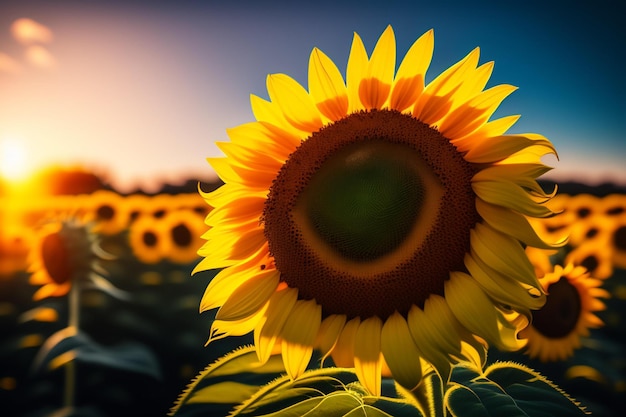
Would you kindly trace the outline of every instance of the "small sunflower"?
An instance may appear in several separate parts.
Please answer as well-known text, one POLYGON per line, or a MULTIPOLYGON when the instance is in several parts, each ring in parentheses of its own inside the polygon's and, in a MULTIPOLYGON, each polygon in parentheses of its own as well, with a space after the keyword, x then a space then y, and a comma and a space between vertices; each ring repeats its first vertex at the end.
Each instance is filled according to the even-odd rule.
MULTIPOLYGON (((62 296, 68 293, 72 285, 82 281, 98 286, 106 285, 103 276, 107 274, 100 262, 112 259, 111 255, 104 251, 99 245, 99 239, 90 229, 88 225, 81 223, 74 219, 49 222, 41 228, 31 251, 29 272, 31 272, 30 281, 31 285, 41 285, 32 298, 36 301, 53 296, 62 296)), ((106 288, 111 287, 107 280, 106 288)))
POLYGON ((225 184, 214 192, 202 194, 212 210, 205 220, 208 227, 196 271, 224 268, 209 284, 201 302, 200 312, 219 307, 209 340, 252 332, 260 361, 265 362, 274 348, 279 346, 288 374, 294 379, 304 372, 315 348, 341 366, 353 367, 362 383, 372 394, 380 394, 381 372, 386 366, 397 381, 411 390, 421 382, 422 362, 430 364, 447 380, 452 364, 484 350, 484 341, 502 349, 517 350, 525 344, 516 335, 528 322, 530 310, 541 308, 546 298, 522 246, 551 247, 537 236, 525 216, 542 217, 554 214, 543 204, 550 199, 535 180, 549 169, 539 159, 555 151, 549 140, 537 134, 505 135, 519 116, 488 121, 503 99, 516 89, 502 84, 485 90, 494 63, 479 64, 478 47, 425 86, 425 76, 434 48, 433 30, 427 32, 412 45, 396 71, 396 46, 392 27, 386 28, 369 57, 359 36, 355 33, 344 79, 336 65, 316 47, 310 55, 308 91, 285 73, 267 76, 269 101, 251 95, 251 105, 256 121, 228 130, 231 141, 217 144, 227 157, 208 160, 225 184))
POLYGON ((157 263, 162 260, 165 255, 165 246, 166 238, 163 234, 163 228, 160 223, 161 222, 150 215, 143 214, 131 223, 129 230, 129 241, 132 251, 136 258, 142 262, 149 264, 157 263))
POLYGON ((555 266, 553 272, 545 275, 540 281, 547 295, 546 304, 539 310, 532 312, 532 324, 520 332, 520 336, 528 339, 526 351, 531 358, 539 358, 542 362, 564 360, 573 355, 574 350, 580 346, 580 338, 589 335, 589 329, 600 327, 604 323, 593 313, 605 309, 605 305, 599 298, 609 298, 608 292, 600 287, 602 281, 590 277, 585 267, 568 264, 565 268, 559 265, 555 266))
POLYGON ((165 243, 164 253, 167 259, 176 263, 188 263, 198 259, 197 251, 202 244, 201 236, 204 229, 202 217, 195 212, 189 209, 178 209, 173 211, 168 212, 162 220, 163 235, 168 237, 165 243))
POLYGON ((88 196, 86 201, 87 207, 86 220, 94 223, 94 231, 108 235, 119 233, 126 228, 130 219, 130 211, 125 201, 123 196, 112 191, 104 190, 99 190, 88 196))

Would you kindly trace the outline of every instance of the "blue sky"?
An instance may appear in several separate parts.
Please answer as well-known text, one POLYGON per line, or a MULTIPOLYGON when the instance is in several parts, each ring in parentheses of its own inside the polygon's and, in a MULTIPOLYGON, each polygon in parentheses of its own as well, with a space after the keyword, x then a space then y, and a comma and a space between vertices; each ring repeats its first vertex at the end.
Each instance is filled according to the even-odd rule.
POLYGON ((123 189, 156 187, 161 181, 173 182, 185 175, 203 179, 211 174, 204 158, 220 154, 213 142, 227 140, 226 128, 253 120, 249 104, 249 93, 266 97, 265 78, 268 73, 285 72, 306 86, 308 59, 312 47, 320 47, 344 70, 354 31, 360 34, 369 52, 388 23, 394 27, 400 58, 416 38, 432 27, 435 31, 435 50, 427 81, 477 47, 481 47, 481 62, 496 61, 490 85, 509 83, 520 87, 503 104, 495 115, 522 114, 512 133, 535 132, 546 135, 556 145, 561 159, 551 177, 596 182, 612 180, 626 185, 626 121, 626 82, 623 77, 626 32, 619 18, 624 15, 620 1, 568 2, 567 7, 542 5, 540 1, 441 1, 308 1, 300 2, 186 1, 14 0, 0 3, 0 53, 14 61, 19 70, 0 72, 0 141, 7 137, 24 142, 29 160, 36 167, 52 162, 78 163, 106 171, 111 180, 123 189), (9 29, 15 19, 27 17, 49 28, 55 37, 43 45, 55 61, 49 68, 25 61, 25 46, 11 37, 9 29))

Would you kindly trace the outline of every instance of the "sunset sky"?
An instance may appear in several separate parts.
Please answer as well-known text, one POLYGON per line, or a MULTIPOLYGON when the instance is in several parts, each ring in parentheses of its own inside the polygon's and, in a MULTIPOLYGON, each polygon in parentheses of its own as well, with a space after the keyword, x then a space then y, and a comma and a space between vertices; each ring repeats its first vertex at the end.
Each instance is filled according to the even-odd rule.
POLYGON ((537 132, 549 137, 557 147, 561 159, 548 177, 594 183, 610 180, 626 186, 626 82, 623 75, 626 33, 617 1, 570 1, 567 8, 547 7, 540 2, 484 1, 281 1, 202 1, 4 0, 0 4, 0 173, 26 174, 51 164, 81 165, 104 173, 122 192, 140 186, 147 190, 188 177, 202 179, 212 176, 205 158, 220 154, 213 142, 227 140, 225 129, 253 120, 248 98, 251 93, 266 98, 265 78, 268 73, 285 72, 306 86, 308 59, 312 47, 319 47, 344 71, 354 31, 360 34, 369 52, 388 23, 395 29, 399 57, 403 56, 412 42, 431 27, 435 32, 435 50, 427 81, 463 57, 476 46, 481 46, 481 62, 496 61, 490 85, 509 83, 520 87, 503 104, 494 117, 521 113, 521 119, 512 129, 513 133, 537 132), (9 160, 24 161, 10 168, 9 160))

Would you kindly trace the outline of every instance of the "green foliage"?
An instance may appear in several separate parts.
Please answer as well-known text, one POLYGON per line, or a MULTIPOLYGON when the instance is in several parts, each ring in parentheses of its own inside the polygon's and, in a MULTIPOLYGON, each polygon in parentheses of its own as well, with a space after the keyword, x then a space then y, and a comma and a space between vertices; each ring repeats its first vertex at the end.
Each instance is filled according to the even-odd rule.
POLYGON ((490 416, 499 416, 522 417, 578 416, 587 414, 578 404, 554 384, 538 373, 523 365, 510 362, 501 362, 489 366, 482 374, 468 367, 458 366, 454 369, 451 380, 445 395, 446 408, 453 417, 490 416))
POLYGON ((554 384, 532 369, 512 362, 499 362, 488 367, 484 372, 462 364, 455 366, 449 383, 445 386, 436 372, 427 373, 417 390, 409 391, 396 384, 392 379, 384 378, 382 397, 370 396, 363 387, 352 369, 332 367, 308 370, 294 381, 285 374, 280 355, 275 355, 264 365, 259 364, 253 345, 231 352, 215 362, 198 375, 181 396, 172 411, 171 416, 184 417, 204 415, 271 417, 321 416, 338 417, 357 417, 409 416, 422 417, 525 416, 581 416, 588 413, 554 384))

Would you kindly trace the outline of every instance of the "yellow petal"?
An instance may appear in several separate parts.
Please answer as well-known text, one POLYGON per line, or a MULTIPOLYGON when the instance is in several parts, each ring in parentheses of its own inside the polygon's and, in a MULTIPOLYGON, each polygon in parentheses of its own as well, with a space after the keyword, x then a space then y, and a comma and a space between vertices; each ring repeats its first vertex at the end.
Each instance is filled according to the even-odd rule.
POLYGON ((446 116, 439 126, 438 130, 446 137, 451 140, 455 138, 463 137, 475 131, 487 122, 503 100, 518 88, 508 85, 499 85, 483 92, 461 105, 446 116))
POLYGON ((270 151, 272 155, 283 155, 283 162, 287 157, 300 144, 301 138, 278 127, 266 122, 250 122, 231 128, 225 129, 231 141, 231 142, 246 146, 251 149, 255 149, 262 152, 265 149, 270 151))
POLYGON ((275 292, 271 297, 268 303, 265 315, 254 330, 254 342, 260 363, 264 363, 269 359, 275 344, 276 340, 280 337, 283 326, 296 302, 298 293, 296 289, 289 288, 285 288, 275 292))
POLYGON ((281 332, 282 344, 282 355, 286 371, 290 378, 295 379, 303 373, 308 365, 313 351, 313 347, 321 322, 321 306, 316 303, 315 300, 299 300, 293 307, 281 332))
POLYGON ((332 314, 322 320, 315 345, 320 351, 322 355, 322 363, 323 363, 335 346, 344 327, 347 319, 345 315, 332 314))
POLYGON ((469 71, 473 71, 477 66, 479 55, 479 49, 476 48, 462 60, 450 67, 438 76, 430 83, 426 87, 422 95, 419 97, 413 110, 413 116, 426 123, 432 125, 438 121, 451 110, 454 93, 459 89, 459 85, 465 80, 469 71))
POLYGON ((205 345, 205 346, 217 340, 232 336, 243 336, 253 331, 257 326, 264 315, 266 310, 266 306, 264 306, 256 313, 249 317, 242 319, 233 321, 217 320, 212 321, 210 336, 205 345))
POLYGON ((534 271, 534 269, 527 256, 521 244, 516 240, 499 232, 487 225, 478 223, 473 230, 470 230, 470 243, 472 252, 487 265, 503 274, 523 283, 537 288, 541 288, 534 271))
POLYGON ((539 146, 547 149, 551 152, 556 154, 556 151, 551 142, 541 135, 531 134, 525 134, 523 135, 505 135, 493 137, 476 144, 472 149, 470 149, 464 157, 467 161, 475 163, 493 163, 504 159, 519 151, 531 146, 539 146))
POLYGON ((404 387, 411 390, 419 384, 422 378, 422 372, 420 360, 420 354, 412 338, 409 328, 405 319, 397 311, 385 321, 382 330, 381 351, 394 379, 404 387))
POLYGON ((518 333, 526 324, 519 321, 519 315, 515 313, 505 315, 494 306, 493 302, 470 276, 461 272, 452 272, 450 279, 444 283, 445 297, 450 308, 457 320, 470 331, 483 338, 490 344, 495 345, 498 349, 515 351, 525 346, 526 341, 517 338, 518 333))
POLYGON ((434 45, 434 31, 431 29, 414 42, 400 64, 399 68, 394 79, 390 99, 390 108, 395 110, 402 111, 414 105, 424 88, 425 78, 425 74, 430 64, 432 57, 434 45))
POLYGON ((359 87, 361 80, 365 77, 368 66, 368 59, 366 50, 362 41, 358 34, 354 33, 346 71, 346 82, 349 100, 349 107, 348 112, 350 113, 365 109, 364 108, 359 96, 359 87))
POLYGON ((300 129, 296 128, 293 124, 288 122, 283 113, 282 110, 277 103, 270 102, 255 95, 251 95, 250 98, 251 108, 254 116, 259 122, 275 126, 287 132, 291 135, 302 138, 307 137, 310 132, 304 132, 300 129))
POLYGON ((480 199, 476 199, 476 208, 479 214, 484 220, 488 224, 496 230, 509 235, 530 246, 545 249, 550 249, 562 246, 567 242, 567 238, 564 237, 553 243, 544 242, 538 235, 526 218, 520 214, 509 209, 490 204, 480 199))
POLYGON ((360 325, 360 321, 359 317, 355 317, 346 323, 341 332, 334 347, 331 352, 331 355, 334 362, 338 367, 343 367, 350 368, 354 366, 354 349, 357 331, 360 325))
POLYGON ((525 288, 518 282, 511 279, 507 276, 498 271, 494 270, 488 266, 473 254, 466 254, 465 263, 469 273, 489 296, 500 303, 507 305, 530 314, 530 309, 537 310, 541 308, 545 303, 545 296, 540 288, 536 288, 532 292, 530 288, 525 288))
POLYGON ((500 181, 480 181, 472 183, 472 188, 476 195, 485 202, 515 210, 525 215, 533 217, 548 217, 555 214, 549 208, 534 201, 530 196, 527 191, 518 185, 509 181, 502 180, 500 181))
POLYGON ((259 311, 275 291, 278 285, 280 273, 276 270, 258 272, 236 288, 220 308, 216 315, 216 320, 238 320, 249 316, 259 311))
POLYGON ((363 385, 373 396, 381 396, 381 371, 382 367, 381 358, 381 342, 382 320, 376 316, 372 316, 362 321, 357 330, 354 343, 354 360, 355 372, 363 385))
POLYGON ((367 71, 364 77, 359 84, 359 96, 361 101, 366 109, 381 109, 388 98, 393 80, 393 75, 395 70, 396 50, 395 38, 392 27, 389 25, 379 39, 373 51, 367 67, 367 71))
POLYGON ((489 138, 504 135, 509 128, 510 128, 516 123, 520 116, 518 115, 511 115, 487 122, 475 131, 470 133, 466 136, 452 140, 451 141, 460 152, 467 152, 477 144, 489 138))
POLYGON ((210 281, 205 291, 200 304, 200 313, 223 305, 232 294, 234 290, 261 271, 260 266, 262 260, 266 255, 267 247, 265 247, 249 260, 223 269, 210 281))
POLYGON ((267 88, 271 102, 277 104, 287 121, 297 129, 310 133, 318 130, 323 125, 318 111, 307 92, 297 81, 285 74, 272 74, 267 76, 267 88))
MULTIPOLYGON (((443 380, 447 383, 451 370, 451 355, 460 351, 460 338, 452 322, 444 315, 438 316, 432 311, 433 307, 429 305, 429 311, 426 310, 426 303, 424 311, 413 305, 408 314, 408 323, 412 337, 425 360, 432 364, 434 368, 443 380)), ((427 301, 436 298, 435 296, 431 296, 427 301)), ((436 311, 438 306, 434 305, 436 311)))
POLYGON ((324 116, 333 121, 339 120, 347 115, 348 109, 348 92, 342 76, 339 70, 330 58, 317 48, 314 48, 309 59, 309 70, 308 83, 311 96, 318 109, 324 116))

